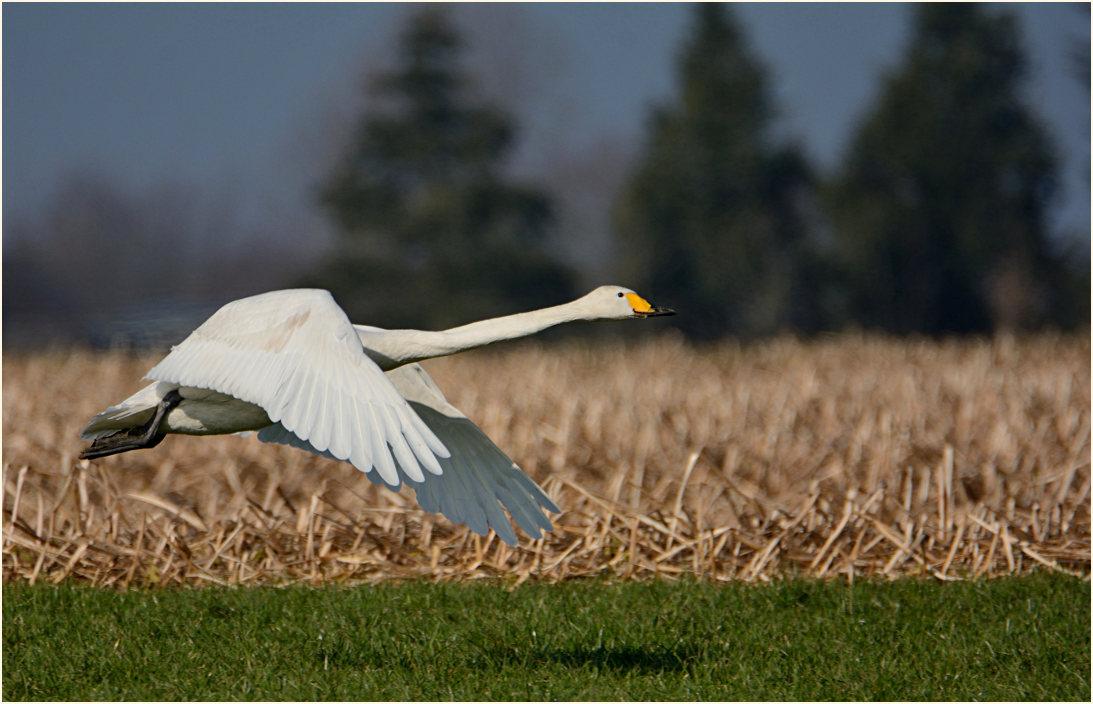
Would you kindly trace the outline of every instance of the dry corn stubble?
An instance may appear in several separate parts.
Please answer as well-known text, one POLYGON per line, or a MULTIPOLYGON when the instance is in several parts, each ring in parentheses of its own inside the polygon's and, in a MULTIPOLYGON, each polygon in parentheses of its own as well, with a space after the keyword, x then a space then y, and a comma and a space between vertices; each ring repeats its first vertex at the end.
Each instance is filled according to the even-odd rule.
POLYGON ((82 446, 77 432, 91 415, 131 393, 157 357, 81 351, 3 357, 4 580, 80 580, 99 585, 131 586, 356 581, 396 578, 554 580, 604 574, 628 580, 690 573, 716 580, 764 580, 787 574, 845 578, 914 575, 957 580, 1045 568, 1087 577, 1090 569, 1090 336, 1044 334, 1028 338, 938 341, 845 336, 802 342, 786 338, 750 345, 693 346, 672 338, 638 344, 510 345, 426 363, 449 398, 540 483, 564 510, 550 535, 512 548, 420 510, 407 488, 398 494, 374 487, 350 466, 248 438, 171 437, 158 447, 90 462, 74 460, 82 446))

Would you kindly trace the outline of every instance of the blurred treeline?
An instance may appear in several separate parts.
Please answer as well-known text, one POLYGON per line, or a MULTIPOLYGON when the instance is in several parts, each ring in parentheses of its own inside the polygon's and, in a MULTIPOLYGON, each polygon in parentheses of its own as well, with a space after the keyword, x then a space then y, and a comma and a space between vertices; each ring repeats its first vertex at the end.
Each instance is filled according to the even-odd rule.
MULTIPOLYGON (((643 143, 613 204, 608 262, 580 262, 563 255, 557 205, 548 189, 512 178, 504 166, 520 132, 513 116, 486 99, 462 60, 466 45, 444 8, 429 5, 409 16, 391 69, 374 76, 367 87, 369 100, 334 165, 322 178, 316 196, 338 235, 328 254, 302 275, 285 273, 283 284, 329 288, 355 321, 389 327, 440 327, 561 302, 597 283, 621 283, 681 313, 665 321, 692 338, 756 337, 787 329, 803 334, 854 327, 931 335, 1086 326, 1090 318, 1089 246, 1063 247, 1048 234, 1060 167, 1047 133, 1021 95, 1027 66, 1016 21, 1008 12, 973 4, 923 4, 914 6, 912 37, 901 64, 884 78, 836 170, 819 174, 798 144, 778 134, 771 83, 727 4, 694 5, 692 25, 677 55, 675 97, 651 110, 643 143)), ((14 279, 48 309, 95 296, 54 285, 31 256, 14 279)), ((178 295, 215 288, 228 272, 210 270, 178 295)), ((75 270, 87 262, 74 233, 66 266, 75 270)), ((5 253, 5 334, 8 327, 12 257, 5 253)), ((113 231, 125 233, 142 224, 114 213, 113 231)), ((1087 67, 1077 60, 1074 79, 1088 83, 1087 67)), ((133 276, 119 257, 116 276, 133 276)), ((155 269, 141 272, 154 287, 155 269)))

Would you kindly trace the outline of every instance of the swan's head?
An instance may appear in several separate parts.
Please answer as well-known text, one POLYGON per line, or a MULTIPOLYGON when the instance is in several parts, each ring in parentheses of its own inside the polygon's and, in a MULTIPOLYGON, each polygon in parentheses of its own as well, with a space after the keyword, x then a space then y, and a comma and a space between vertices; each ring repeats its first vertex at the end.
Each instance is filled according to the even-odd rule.
POLYGON ((581 299, 588 312, 590 318, 599 319, 616 319, 639 318, 674 314, 673 310, 666 308, 654 306, 630 289, 618 286, 600 286, 581 299))

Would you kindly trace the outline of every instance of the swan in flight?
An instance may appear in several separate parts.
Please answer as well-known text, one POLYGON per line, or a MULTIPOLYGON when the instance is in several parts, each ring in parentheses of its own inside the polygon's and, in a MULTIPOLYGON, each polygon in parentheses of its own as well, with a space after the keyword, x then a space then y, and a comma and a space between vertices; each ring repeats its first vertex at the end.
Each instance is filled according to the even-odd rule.
POLYGON ((352 324, 328 291, 315 289, 278 290, 225 304, 144 376, 154 383, 92 418, 80 435, 90 443, 79 457, 90 459, 158 445, 167 434, 211 435, 256 432, 260 441, 284 444, 350 463, 375 483, 397 491, 403 482, 414 489, 420 506, 485 536, 491 527, 506 544, 516 545, 516 536, 498 501, 521 528, 534 539, 553 527, 543 510, 561 512, 552 500, 468 418, 454 407, 417 362, 528 335, 571 321, 638 318, 673 314, 672 310, 653 306, 633 291, 617 286, 603 286, 572 302, 534 311, 480 321, 442 331, 390 330, 352 324))

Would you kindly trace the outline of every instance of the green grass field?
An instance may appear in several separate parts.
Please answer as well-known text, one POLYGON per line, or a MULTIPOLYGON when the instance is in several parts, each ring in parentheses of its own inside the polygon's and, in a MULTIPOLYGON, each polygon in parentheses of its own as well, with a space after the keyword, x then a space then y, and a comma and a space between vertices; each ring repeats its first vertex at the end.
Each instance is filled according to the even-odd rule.
POLYGON ((388 583, 381 586, 115 591, 78 586, 8 585, 3 588, 3 696, 5 700, 242 699, 282 700, 664 699, 1090 700, 1090 585, 1070 577, 1035 573, 1024 577, 957 583, 912 580, 847 584, 787 580, 768 585, 718 584, 696 581, 611 584, 596 581, 525 585, 509 592, 497 584, 388 583))

